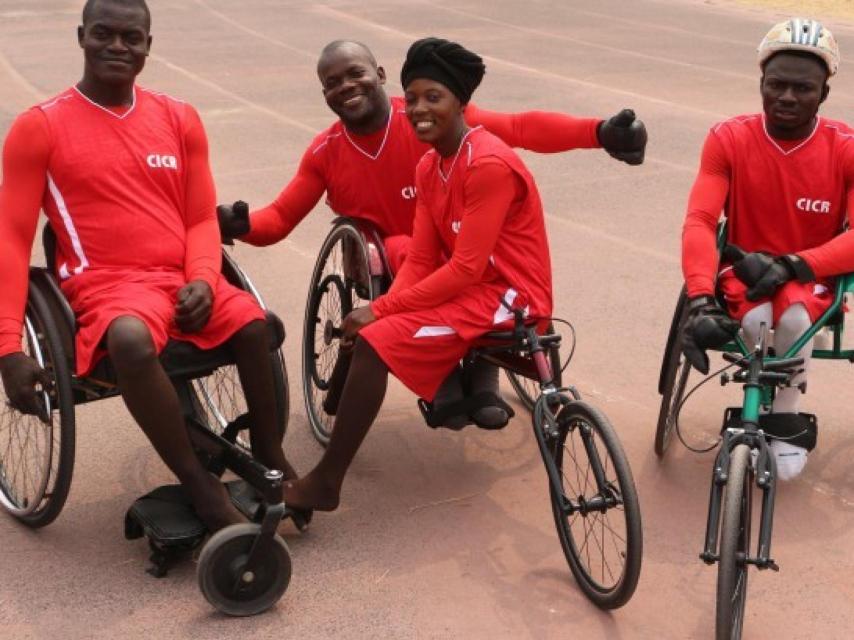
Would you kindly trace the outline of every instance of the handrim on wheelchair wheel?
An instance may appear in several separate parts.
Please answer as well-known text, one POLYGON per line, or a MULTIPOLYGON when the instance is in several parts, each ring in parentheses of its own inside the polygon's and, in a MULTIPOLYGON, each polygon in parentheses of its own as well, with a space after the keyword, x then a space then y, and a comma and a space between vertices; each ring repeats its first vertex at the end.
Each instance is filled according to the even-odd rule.
POLYGON ((559 487, 550 480, 550 495, 555 523, 566 559, 573 574, 587 597, 601 608, 610 609, 620 607, 630 599, 636 588, 641 568, 642 536, 639 504, 627 458, 611 425, 602 413, 582 401, 572 399, 560 393, 541 396, 534 408, 533 423, 544 458, 548 455, 557 473, 559 487))
MULTIPOLYGON (((303 391, 308 420, 315 438, 325 446, 331 436, 340 384, 330 385, 333 373, 339 360, 339 349, 343 319, 351 311, 375 298, 381 293, 386 281, 386 269, 379 237, 363 230, 362 224, 345 218, 339 218, 322 244, 313 272, 307 299, 303 334, 302 373, 303 391)), ((346 361, 341 361, 335 380, 342 383, 346 375, 346 361)))

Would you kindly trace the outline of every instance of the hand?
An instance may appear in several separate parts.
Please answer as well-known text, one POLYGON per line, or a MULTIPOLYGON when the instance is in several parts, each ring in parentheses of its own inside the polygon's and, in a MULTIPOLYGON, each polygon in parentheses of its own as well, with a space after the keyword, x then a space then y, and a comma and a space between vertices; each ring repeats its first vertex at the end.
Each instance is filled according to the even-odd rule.
POLYGON ((692 366, 704 375, 708 374, 710 362, 705 350, 711 348, 720 348, 733 339, 739 330, 739 324, 727 315, 725 311, 719 307, 711 296, 700 296, 689 300, 689 316, 682 329, 682 351, 692 366))
POLYGON ((636 119, 634 111, 630 109, 623 109, 618 114, 599 124, 597 131, 597 136, 600 144, 612 157, 632 165, 639 165, 643 162, 646 144, 648 138, 645 126, 642 121, 636 119))
POLYGON ((810 282, 816 278, 808 264, 795 254, 775 258, 770 255, 759 252, 746 253, 734 245, 727 245, 724 249, 723 255, 724 259, 732 262, 734 274, 748 287, 746 295, 748 300, 755 301, 772 296, 779 287, 789 281, 796 278, 802 282, 810 282))
POLYGON ((358 333, 363 327, 377 320, 369 304, 364 306, 356 308, 346 316, 342 324, 342 330, 341 347, 344 349, 352 348, 358 333))
POLYGON ((21 352, 17 352, 0 357, 0 375, 2 375, 3 386, 11 407, 25 414, 37 415, 45 422, 50 422, 42 396, 41 391, 52 391, 52 379, 49 373, 39 366, 35 360, 21 352), (41 386, 40 390, 37 385, 41 386))
POLYGON ((239 200, 230 205, 218 205, 216 209, 222 242, 224 244, 233 245, 233 238, 239 237, 249 232, 250 228, 248 204, 243 201, 239 200))
POLYGON ((175 310, 175 323, 183 333, 194 333, 199 331, 207 324, 212 310, 213 300, 213 293, 207 282, 200 280, 194 280, 180 289, 177 294, 177 302, 175 310))

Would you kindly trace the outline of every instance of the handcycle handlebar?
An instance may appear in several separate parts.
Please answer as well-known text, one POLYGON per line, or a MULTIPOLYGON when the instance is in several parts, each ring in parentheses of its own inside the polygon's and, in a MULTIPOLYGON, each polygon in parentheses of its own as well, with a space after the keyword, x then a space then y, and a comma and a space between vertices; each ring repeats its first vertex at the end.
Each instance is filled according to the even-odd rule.
MULTIPOLYGON (((762 370, 766 372, 782 372, 793 369, 804 364, 804 360, 801 356, 797 358, 785 358, 777 360, 763 361, 762 366, 762 370)), ((740 354, 728 352, 721 353, 723 359, 737 366, 742 369, 747 369, 750 365, 751 359, 740 354)))

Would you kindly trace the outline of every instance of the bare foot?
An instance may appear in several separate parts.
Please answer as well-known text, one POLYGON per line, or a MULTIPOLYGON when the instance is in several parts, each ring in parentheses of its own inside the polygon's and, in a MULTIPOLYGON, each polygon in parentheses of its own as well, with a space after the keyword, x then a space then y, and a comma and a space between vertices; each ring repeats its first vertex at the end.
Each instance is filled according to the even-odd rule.
POLYGON ((212 533, 232 524, 246 523, 246 519, 232 504, 226 489, 218 479, 206 473, 197 481, 185 482, 184 486, 189 494, 196 513, 212 533))
POLYGON ((302 478, 291 482, 286 482, 284 486, 284 501, 286 506, 299 509, 309 509, 321 511, 333 511, 338 507, 340 500, 340 488, 327 483, 318 475, 311 472, 302 478))

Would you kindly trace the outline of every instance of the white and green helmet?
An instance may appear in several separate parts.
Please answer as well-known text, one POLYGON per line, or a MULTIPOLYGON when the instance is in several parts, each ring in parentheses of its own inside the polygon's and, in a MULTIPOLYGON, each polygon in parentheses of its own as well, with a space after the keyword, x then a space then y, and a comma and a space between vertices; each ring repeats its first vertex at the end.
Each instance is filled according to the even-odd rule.
POLYGON ((806 18, 793 18, 773 26, 764 37, 758 48, 760 68, 763 68, 768 59, 777 53, 784 51, 803 51, 818 56, 826 65, 830 76, 835 75, 838 69, 840 57, 838 45, 832 33, 818 21, 806 18))

